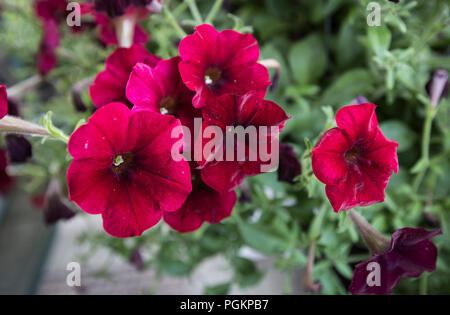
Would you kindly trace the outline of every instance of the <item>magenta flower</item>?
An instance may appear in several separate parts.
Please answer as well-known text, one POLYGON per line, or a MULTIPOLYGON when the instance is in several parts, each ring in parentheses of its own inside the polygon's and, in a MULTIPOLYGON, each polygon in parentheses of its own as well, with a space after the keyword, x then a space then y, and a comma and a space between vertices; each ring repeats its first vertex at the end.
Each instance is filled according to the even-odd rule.
POLYGON ((183 160, 177 162, 172 159, 171 149, 174 143, 182 139, 182 135, 178 138, 171 138, 172 129, 180 126, 180 122, 172 116, 159 114, 146 110, 129 110, 126 105, 119 103, 111 103, 97 110, 87 124, 83 125, 74 132, 69 140, 68 149, 74 159, 70 165, 67 176, 70 199, 79 205, 81 209, 90 214, 102 214, 104 230, 115 237, 128 237, 141 235, 142 232, 158 223, 162 216, 162 211, 175 211, 180 208, 192 190, 189 165, 183 160))
MULTIPOLYGON (((115 27, 114 21, 105 14, 101 13, 95 13, 95 22, 99 28, 99 35, 102 42, 106 45, 118 45, 118 40, 115 27)), ((136 24, 134 27, 133 38, 133 44, 145 44, 148 40, 148 35, 140 25, 136 24)))
POLYGON ((2 85, 0 85, 0 119, 7 115, 8 111, 8 105, 7 94, 7 90, 6 86, 2 85))
POLYGON ((384 201, 386 188, 393 170, 396 174, 398 170, 397 149, 398 143, 386 139, 378 126, 374 104, 366 103, 364 104, 347 106, 340 109, 336 115, 337 128, 331 129, 324 133, 312 152, 312 168, 315 175, 322 183, 326 184, 326 194, 335 212, 346 210, 359 206, 365 206, 384 201))
POLYGON ((193 102, 194 107, 199 108, 205 106, 206 102, 226 93, 234 93, 243 94, 253 90, 260 98, 264 97, 267 88, 270 84, 268 71, 265 67, 257 63, 259 56, 259 48, 256 40, 251 34, 241 34, 232 30, 226 30, 219 32, 209 25, 205 24, 196 27, 194 34, 186 36, 180 43, 179 50, 182 61, 179 66, 181 76, 186 86, 196 93, 193 102))
MULTIPOLYGON (((278 154, 272 157, 277 161, 263 161, 260 151, 256 151, 256 147, 250 145, 251 141, 246 140, 256 140, 258 149, 262 145, 267 146, 267 153, 271 155, 271 147, 275 140, 278 149, 278 135, 284 127, 286 122, 289 117, 282 108, 272 101, 265 100, 261 100, 258 94, 250 92, 242 96, 237 96, 229 94, 223 95, 212 101, 203 109, 204 129, 210 126, 221 129, 223 134, 222 147, 222 161, 217 160, 220 153, 211 152, 216 156, 211 160, 212 156, 203 156, 204 160, 198 162, 203 168, 201 174, 203 181, 218 192, 225 193, 235 188, 241 183, 245 176, 252 176, 262 173, 261 166, 278 161, 278 154), (241 127, 245 129, 248 127, 254 127, 255 135, 246 137, 244 144, 240 140, 234 141, 234 147, 228 148, 227 145, 226 135, 230 127, 241 127), (245 149, 245 155, 243 159, 239 160, 238 154, 233 154, 238 151, 239 146, 245 149), (227 150, 232 150, 233 160, 227 159, 227 150), (259 127, 267 127, 267 133, 261 133, 259 127), (271 126, 278 130, 276 135, 271 133, 271 126)), ((211 139, 203 139, 203 146, 207 145, 211 139)))
POLYGON ((112 102, 120 102, 126 104, 131 108, 133 106, 126 97, 126 87, 130 74, 137 63, 144 63, 154 67, 160 59, 159 57, 148 53, 146 49, 140 45, 134 45, 129 48, 118 48, 107 58, 106 63, 105 70, 101 72, 97 75, 93 84, 90 88, 90 95, 95 106, 97 107, 101 107, 112 102))
POLYGON ((207 186, 201 179, 200 171, 191 168, 192 186, 192 191, 181 208, 174 212, 164 212, 163 217, 165 222, 174 229, 181 233, 191 232, 200 228, 204 222, 215 224, 230 216, 236 201, 236 193, 233 191, 220 193, 207 186))
POLYGON ((442 234, 442 230, 428 231, 422 228, 403 228, 394 233, 389 247, 383 252, 374 254, 369 260, 359 263, 356 267, 349 290, 353 294, 390 294, 392 290, 399 282, 401 278, 414 278, 418 277, 425 271, 434 271, 436 268, 437 248, 429 239, 437 235, 442 234), (379 267, 379 279, 374 272, 377 272, 376 269, 372 269, 374 265, 379 267))
POLYGON ((94 6, 95 11, 94 15, 97 24, 100 28, 100 39, 107 45, 117 45, 119 41, 117 37, 118 28, 117 23, 121 20, 127 20, 134 25, 133 37, 132 44, 142 44, 148 42, 148 36, 142 27, 141 27, 136 23, 138 20, 146 18, 150 13, 157 13, 161 11, 161 5, 159 0, 96 0, 94 6))
POLYGON ((162 113, 174 115, 179 118, 184 126, 190 126, 193 122, 193 117, 201 117, 200 111, 193 108, 192 104, 193 92, 186 88, 181 79, 178 69, 180 61, 180 57, 175 57, 168 60, 159 61, 157 65, 153 67, 142 63, 137 64, 130 75, 126 90, 127 97, 136 108, 143 108, 162 113))

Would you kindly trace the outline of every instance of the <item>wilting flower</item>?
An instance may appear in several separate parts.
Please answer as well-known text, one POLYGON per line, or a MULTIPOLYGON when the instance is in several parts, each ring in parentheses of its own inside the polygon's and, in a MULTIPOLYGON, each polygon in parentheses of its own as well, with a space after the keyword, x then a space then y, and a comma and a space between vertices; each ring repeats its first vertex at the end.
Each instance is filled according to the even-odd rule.
POLYGON ((2 85, 0 85, 0 119, 4 117, 8 112, 8 108, 7 91, 6 86, 2 85))
POLYGON ((201 178, 200 171, 191 168, 192 186, 192 191, 181 208, 174 212, 164 212, 163 216, 166 223, 174 229, 181 233, 190 232, 199 229, 204 222, 215 224, 230 216, 236 201, 236 193, 233 191, 221 193, 214 190, 205 184, 201 178))
POLYGON ((68 220, 72 218, 76 215, 76 212, 67 205, 62 195, 59 181, 56 179, 52 179, 49 184, 46 191, 43 195, 34 196, 31 200, 35 206, 43 211, 44 221, 47 225, 55 224, 57 222, 61 220, 68 220))
MULTIPOLYGON (((227 94, 223 95, 212 101, 203 109, 204 129, 211 127, 220 129, 223 137, 213 151, 211 156, 203 156, 204 160, 199 162, 203 168, 201 173, 203 181, 218 192, 227 192, 238 186, 246 176, 252 176, 262 173, 262 166, 274 163, 278 162, 278 136, 289 118, 281 107, 271 101, 260 99, 258 94, 250 92, 242 96, 227 94), (227 135, 232 133, 231 127, 235 130, 240 129, 250 131, 249 135, 245 135, 244 139, 238 139, 232 144, 227 142, 227 135), (261 155, 262 148, 267 151, 268 159, 261 155), (239 151, 245 154, 239 158, 239 151), (276 152, 271 151, 276 144, 276 152), (274 134, 271 129, 277 129, 274 134), (250 135, 253 129, 255 135, 250 135), (267 130, 261 130, 260 126, 267 130), (226 155, 232 155, 229 159, 226 155)), ((204 146, 209 145, 209 141, 202 140, 204 146)))
POLYGON ((226 93, 233 93, 244 94, 250 91, 255 91, 259 97, 263 98, 270 83, 268 70, 257 62, 259 57, 259 49, 256 39, 250 34, 242 34, 232 30, 226 30, 219 32, 209 25, 205 24, 196 27, 194 34, 186 36, 180 43, 179 50, 182 61, 179 66, 181 77, 188 88, 196 92, 193 102, 194 107, 199 108, 205 106, 206 102, 226 93))
POLYGON ((425 271, 434 271, 436 267, 437 252, 437 248, 429 239, 437 235, 442 234, 441 230, 431 231, 427 231, 422 228, 405 228, 397 230, 392 236, 392 239, 385 251, 375 253, 369 260, 359 263, 356 267, 349 290, 353 294, 390 294, 392 290, 399 282, 401 278, 414 278, 418 277, 425 271))
POLYGON ((285 143, 281 143, 279 150, 279 155, 278 180, 287 182, 292 184, 294 182, 294 178, 301 174, 302 168, 301 170, 301 165, 298 159, 294 149, 291 145, 285 143))
POLYGON ((130 74, 137 63, 144 63, 154 67, 160 59, 160 58, 148 53, 144 46, 138 45, 134 45, 129 48, 118 48, 107 58, 105 70, 101 72, 97 75, 93 84, 90 88, 90 95, 95 106, 97 107, 101 107, 112 102, 120 102, 132 107, 132 105, 126 97, 126 87, 130 74))
POLYGON ((393 170, 396 174, 398 170, 397 149, 398 143, 386 139, 378 126, 374 104, 366 103, 364 104, 346 106, 339 110, 336 116, 337 128, 332 128, 325 133, 312 151, 312 169, 317 178, 326 185, 326 193, 335 212, 350 209, 357 206, 365 206, 384 201, 385 195, 385 190, 393 170))
POLYGON ((193 123, 193 117, 201 117, 200 111, 195 109, 192 105, 193 92, 186 88, 182 81, 178 71, 179 57, 175 57, 168 60, 159 61, 155 67, 140 63, 135 66, 129 78, 126 90, 127 99, 137 108, 142 108, 165 114, 173 115, 181 120, 182 125, 190 127, 193 123))
POLYGON ((157 0, 96 0, 94 5, 95 11, 95 18, 96 22, 100 27, 100 36, 102 41, 108 45, 116 45, 120 43, 122 47, 128 47, 132 44, 142 44, 148 41, 148 36, 144 30, 137 24, 137 21, 144 18, 150 13, 160 12, 161 8, 161 3, 157 0))
POLYGON ((144 9, 150 12, 160 12, 161 8, 160 0, 95 0, 95 10, 99 12, 105 12, 108 16, 112 18, 120 16, 126 14, 128 10, 135 9, 144 9))
POLYGON ((189 166, 185 160, 175 161, 171 155, 171 147, 183 138, 181 134, 179 138, 171 138, 172 129, 180 126, 180 122, 172 116, 159 114, 146 110, 129 110, 126 105, 119 103, 111 103, 97 110, 90 118, 88 123, 83 125, 74 132, 69 140, 68 149, 74 160, 70 165, 67 176, 70 199, 78 204, 81 209, 90 214, 102 214, 104 230, 115 237, 128 237, 141 235, 142 232, 158 223, 162 216, 162 211, 175 211, 181 207, 192 189, 189 166))
POLYGON ((143 259, 142 255, 139 249, 134 249, 136 250, 133 250, 129 257, 129 262, 139 271, 141 271, 145 269, 145 263, 143 259))
POLYGON ((32 144, 23 136, 10 134, 5 136, 7 147, 8 153, 12 162, 22 163, 28 160, 32 155, 32 144))
POLYGON ((0 195, 4 195, 8 193, 14 181, 14 180, 11 176, 10 177, 6 171, 6 170, 8 163, 8 162, 5 150, 0 149, 0 195))

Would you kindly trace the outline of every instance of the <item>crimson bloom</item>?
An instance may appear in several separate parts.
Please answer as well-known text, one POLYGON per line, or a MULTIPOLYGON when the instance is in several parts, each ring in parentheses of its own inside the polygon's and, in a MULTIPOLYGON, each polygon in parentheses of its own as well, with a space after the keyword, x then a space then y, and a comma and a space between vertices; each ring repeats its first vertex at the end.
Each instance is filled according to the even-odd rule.
POLYGON ((174 212, 164 212, 163 217, 165 222, 174 229, 181 233, 191 232, 199 229, 204 222, 215 224, 230 216, 236 201, 236 193, 233 191, 221 193, 214 190, 205 184, 201 178, 200 171, 191 168, 192 190, 187 199, 180 209, 174 212))
POLYGON ((126 96, 136 108, 143 108, 166 114, 173 115, 179 119, 184 126, 191 127, 194 117, 201 117, 201 113, 192 106, 192 100, 194 93, 185 86, 182 81, 178 70, 178 66, 180 62, 180 57, 174 57, 167 60, 162 60, 154 67, 139 62, 134 68, 129 78, 126 90, 126 96))
POLYGON ((120 24, 125 20, 133 27, 133 44, 142 44, 148 41, 148 36, 144 30, 136 22, 141 19, 145 18, 150 13, 155 13, 160 12, 161 8, 160 0, 95 0, 94 7, 95 11, 94 15, 97 24, 100 28, 100 39, 107 45, 117 45, 119 41, 117 35, 117 34, 122 32, 120 24))
POLYGON ((365 206, 384 201, 386 187, 391 176, 392 170, 397 174, 398 168, 397 150, 398 144, 392 140, 387 140, 379 128, 375 112, 376 105, 368 103, 357 105, 352 105, 344 107, 337 112, 336 117, 337 128, 333 128, 325 132, 318 143, 312 151, 312 168, 315 175, 322 183, 326 184, 326 194, 335 212, 346 210, 359 206, 365 206))
POLYGON ((259 49, 256 39, 250 34, 242 34, 232 30, 217 31, 210 25, 204 24, 196 27, 194 34, 186 36, 180 43, 179 50, 182 61, 179 66, 181 77, 188 88, 196 92, 193 102, 194 107, 199 108, 205 106, 206 102, 226 93, 234 93, 243 94, 253 90, 259 97, 263 98, 270 83, 268 70, 257 62, 259 57, 259 49))
POLYGON ((89 122, 76 130, 69 140, 68 149, 74 160, 70 165, 67 176, 70 199, 78 204, 81 209, 90 214, 102 214, 104 230, 115 237, 128 237, 141 235, 142 232, 158 223, 162 216, 162 211, 175 211, 181 207, 192 189, 189 166, 186 161, 173 161, 171 154, 171 149, 174 143, 182 139, 182 134, 178 139, 171 137, 172 129, 180 126, 180 122, 172 116, 159 114, 146 110, 136 110, 130 111, 126 105, 119 103, 112 103, 99 109, 90 117, 89 122))
POLYGON ((0 85, 0 119, 4 117, 8 112, 8 105, 7 94, 7 90, 6 86, 2 85, 0 85))
MULTIPOLYGON (((234 189, 241 183, 245 176, 252 176, 262 173, 262 165, 278 162, 278 155, 273 156, 277 161, 269 161, 261 156, 261 146, 265 146, 268 155, 272 156, 272 147, 275 143, 278 151, 278 135, 284 127, 288 117, 283 109, 274 102, 260 99, 257 93, 250 92, 242 96, 227 94, 221 96, 211 102, 204 108, 202 113, 204 121, 203 126, 204 130, 209 127, 220 128, 224 138, 219 140, 220 144, 211 152, 212 156, 203 156, 204 160, 198 162, 203 168, 201 174, 203 181, 217 191, 223 193, 234 189), (245 136, 245 139, 234 141, 233 147, 226 141, 232 127, 250 131, 252 128, 256 134, 245 136), (233 154, 245 149, 244 156, 239 157, 239 153, 233 154), (235 158, 227 159, 227 152, 232 154, 235 158), (259 127, 264 127, 268 130, 262 133, 259 127), (277 130, 276 134, 271 132, 272 127, 277 130), (226 149, 220 150, 219 145, 226 149)), ((202 139, 203 151, 210 141, 202 139)))
POLYGON ((422 228, 403 228, 395 232, 392 236, 390 246, 385 252, 374 254, 369 260, 359 263, 356 267, 349 290, 353 294, 390 294, 392 290, 399 282, 401 278, 414 278, 418 277, 425 271, 434 271, 436 268, 437 248, 429 239, 442 233, 442 230, 428 231, 422 228), (374 285, 369 286, 367 281, 371 276, 371 272, 373 263, 377 263, 380 270, 379 279, 371 279, 374 285))
POLYGON ((130 103, 126 96, 126 87, 130 74, 137 63, 144 63, 151 66, 155 66, 160 59, 159 57, 148 53, 144 46, 138 45, 134 45, 129 48, 118 48, 107 58, 105 70, 99 73, 96 77, 93 84, 90 88, 90 95, 95 106, 100 107, 112 102, 120 102, 132 107, 132 103, 130 103))

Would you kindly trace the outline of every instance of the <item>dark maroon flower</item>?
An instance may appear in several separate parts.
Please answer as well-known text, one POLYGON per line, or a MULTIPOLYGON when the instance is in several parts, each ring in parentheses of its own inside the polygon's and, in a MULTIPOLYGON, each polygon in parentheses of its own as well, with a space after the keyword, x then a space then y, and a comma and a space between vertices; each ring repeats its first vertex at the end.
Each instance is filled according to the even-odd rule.
POLYGON ((97 107, 101 107, 112 102, 120 102, 125 104, 130 108, 134 105, 126 98, 126 88, 128 80, 134 66, 138 63, 143 63, 154 67, 160 59, 160 58, 149 53, 146 48, 140 45, 134 45, 129 48, 118 48, 107 58, 105 70, 99 73, 96 77, 93 84, 90 88, 90 95, 95 106, 97 107))
POLYGON ((7 94, 7 90, 6 86, 2 85, 0 85, 0 119, 4 117, 8 112, 8 103, 7 94))
POLYGON ((301 170, 301 165, 298 159, 294 149, 291 145, 284 143, 280 143, 280 151, 278 173, 278 180, 287 182, 293 184, 294 182, 294 178, 301 174, 302 168, 301 170))
POLYGON ((241 95, 251 91, 263 98, 270 83, 268 69, 258 63, 259 49, 256 39, 250 34, 242 34, 232 30, 225 30, 219 33, 212 25, 203 24, 195 28, 194 34, 186 36, 179 44, 179 51, 182 61, 179 66, 181 76, 186 86, 196 93, 193 102, 194 107, 199 108, 204 107, 208 101, 211 101, 221 95, 231 93, 237 93, 241 95))
POLYGON ((9 156, 12 162, 21 163, 25 162, 32 157, 32 148, 31 143, 23 136, 10 134, 5 136, 9 156))
MULTIPOLYGON (((250 92, 242 96, 227 94, 223 95, 208 103, 202 112, 204 121, 203 128, 221 129, 222 138, 218 140, 218 145, 211 151, 209 156, 205 156, 199 163, 202 167, 202 178, 205 183, 217 191, 223 193, 232 190, 238 186, 246 176, 252 176, 263 173, 263 165, 269 166, 272 162, 278 162, 278 155, 274 156, 274 160, 265 162, 261 152, 262 145, 267 149, 267 155, 272 155, 272 146, 278 150, 278 137, 289 117, 281 107, 272 101, 262 100, 256 93, 250 92), (231 138, 233 132, 239 128, 250 132, 241 139, 228 143, 227 138, 231 138), (239 157, 239 152, 244 153, 239 157), (267 132, 261 132, 264 128, 267 132), (253 129, 254 135, 250 134, 253 129), (276 132, 272 133, 273 128, 276 132)), ((204 154, 209 154, 206 149, 210 144, 211 139, 206 138, 202 142, 204 154)))
POLYGON ((129 257, 129 260, 132 265, 139 271, 141 271, 145 269, 145 263, 139 249, 134 249, 136 250, 133 250, 129 257))
POLYGON ((336 115, 337 127, 331 129, 324 133, 318 143, 312 151, 312 168, 315 175, 322 183, 326 184, 326 194, 335 212, 346 210, 359 206, 365 206, 384 201, 386 188, 393 170, 396 174, 398 170, 397 148, 398 144, 391 140, 386 139, 379 127, 375 112, 376 105, 368 103, 357 105, 351 105, 341 108, 336 115))
POLYGON ((211 224, 215 224, 230 216, 236 201, 236 193, 233 191, 222 193, 217 192, 205 184, 201 177, 200 171, 191 168, 192 186, 192 191, 180 209, 174 212, 164 212, 163 217, 165 222, 174 229, 181 233, 191 232, 200 228, 203 223, 207 222, 211 224))
POLYGON ((401 278, 414 278, 418 277, 425 271, 434 271, 436 267, 437 252, 437 248, 429 239, 442 233, 441 229, 434 231, 427 231, 422 228, 403 228, 394 232, 389 248, 383 252, 376 253, 368 260, 357 264, 349 290, 353 294, 390 294, 392 290, 399 282, 401 278), (379 278, 377 273, 379 270, 379 278))
POLYGON ((70 219, 76 215, 76 212, 74 211, 67 205, 63 202, 61 197, 58 193, 49 197, 46 203, 44 211, 44 219, 46 224, 49 225, 53 224, 61 220, 66 220, 70 219))
POLYGON ((11 176, 10 177, 6 171, 6 170, 8 163, 7 157, 5 151, 1 149, 0 150, 0 194, 3 195, 7 194, 10 190, 14 181, 14 180, 11 176))

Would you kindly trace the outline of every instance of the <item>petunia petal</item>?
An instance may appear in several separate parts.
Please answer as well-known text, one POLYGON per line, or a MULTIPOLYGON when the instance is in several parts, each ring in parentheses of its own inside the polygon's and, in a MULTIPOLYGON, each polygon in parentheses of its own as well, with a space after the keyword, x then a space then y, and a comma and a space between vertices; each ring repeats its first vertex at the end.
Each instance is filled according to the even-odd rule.
POLYGON ((324 133, 318 143, 312 151, 312 168, 315 175, 322 183, 333 185, 337 185, 346 177, 348 168, 347 163, 343 154, 353 145, 348 140, 345 134, 341 129, 333 128, 324 133))
POLYGON ((336 122, 338 127, 345 130, 349 136, 352 142, 361 141, 364 143, 370 143, 377 134, 378 127, 378 123, 375 112, 376 105, 369 103, 365 103, 363 104, 346 106, 340 109, 336 115, 336 122))

